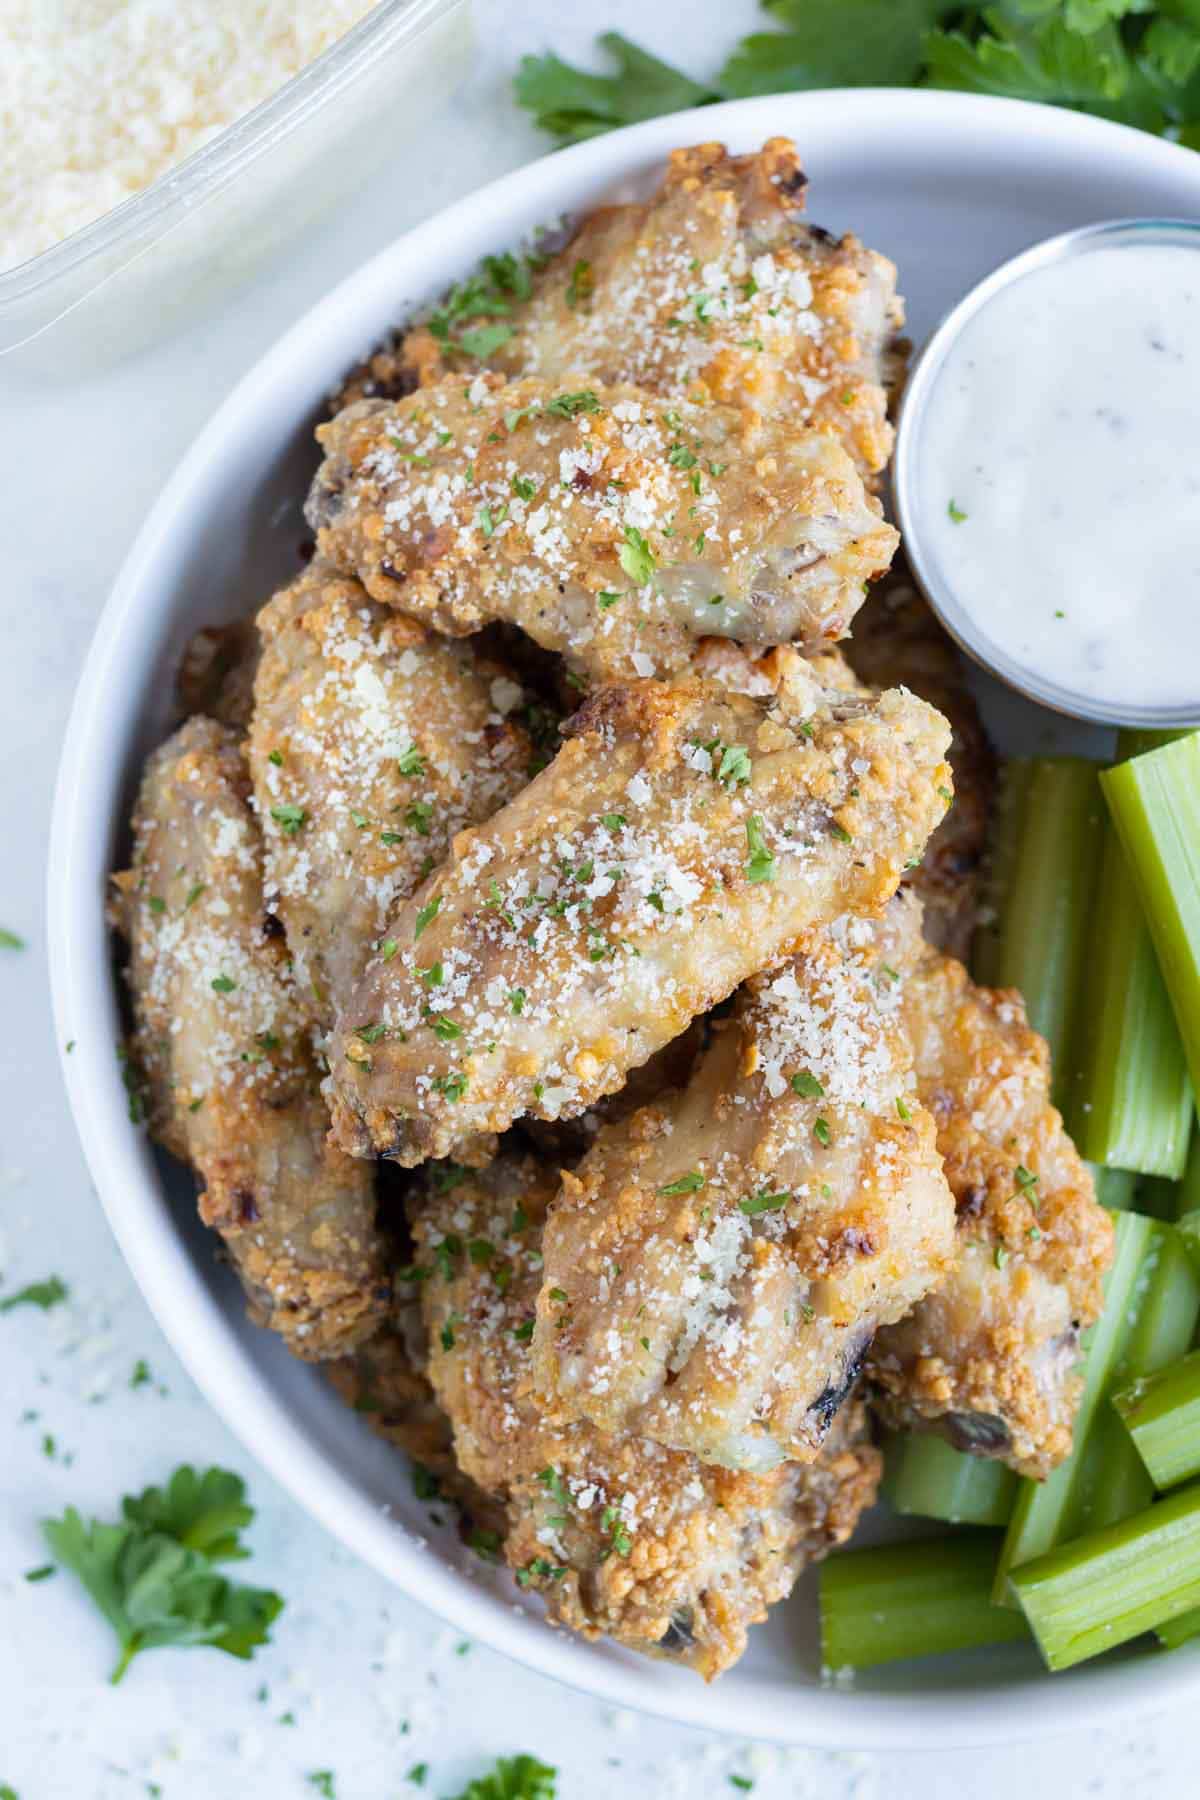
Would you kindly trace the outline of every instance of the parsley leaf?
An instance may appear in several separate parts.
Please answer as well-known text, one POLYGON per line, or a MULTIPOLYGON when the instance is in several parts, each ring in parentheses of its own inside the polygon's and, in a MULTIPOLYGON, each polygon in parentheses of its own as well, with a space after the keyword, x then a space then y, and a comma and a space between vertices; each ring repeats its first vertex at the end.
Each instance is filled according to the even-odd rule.
POLYGON ((752 885, 772 881, 775 877, 777 866, 776 859, 767 847, 763 831, 763 821, 760 815, 754 814, 746 822, 746 838, 749 855, 744 866, 746 878, 752 885))
POLYGON ((16 951, 22 950, 26 947, 24 939, 9 929, 0 927, 0 948, 16 951))
POLYGON ((0 1314, 6 1313, 22 1305, 32 1305, 46 1311, 68 1298, 69 1289, 56 1275, 43 1281, 32 1283, 15 1293, 0 1300, 0 1314))
POLYGON ((295 836, 304 824, 307 817, 307 811, 302 805, 288 803, 275 806, 270 809, 272 818, 278 823, 286 836, 295 836))
POLYGON ((239 1542, 239 1533, 252 1522, 254 1511, 246 1502, 244 1481, 232 1472, 213 1467, 201 1474, 187 1464, 175 1470, 165 1489, 150 1486, 138 1496, 125 1496, 121 1507, 126 1521, 176 1538, 184 1547, 202 1552, 211 1562, 243 1560, 250 1554, 239 1542))
POLYGON ((597 42, 617 66, 614 75, 599 75, 576 69, 553 54, 523 57, 514 83, 518 103, 534 115, 537 125, 564 142, 577 142, 631 123, 709 102, 720 97, 714 89, 700 85, 682 72, 648 54, 618 32, 606 32, 597 42))
POLYGON ((1169 131, 1188 147, 1200 147, 1200 0, 1027 0, 1004 0, 991 5, 950 0, 762 0, 777 30, 756 33, 736 44, 715 80, 704 86, 613 33, 599 40, 619 65, 616 75, 601 76, 573 68, 552 55, 525 59, 516 80, 517 99, 545 129, 566 142, 688 105, 784 90, 847 85, 930 86, 1001 95, 1071 107, 1160 134, 1169 131))
POLYGON ((557 1800, 557 1770, 528 1754, 521 1754, 510 1758, 498 1758, 493 1771, 471 1781, 453 1800, 557 1800))
POLYGON ((43 1533, 58 1562, 74 1571, 114 1630, 121 1650, 110 1680, 116 1685, 137 1653, 155 1647, 209 1645, 241 1658, 250 1658, 255 1647, 269 1641, 269 1627, 282 1609, 283 1599, 271 1591, 234 1584, 216 1570, 216 1562, 246 1555, 237 1536, 253 1515, 244 1498, 244 1486, 237 1477, 215 1468, 200 1476, 187 1467, 177 1471, 164 1490, 152 1488, 124 1500, 122 1523, 85 1522, 75 1508, 68 1508, 61 1519, 43 1520, 43 1533))
POLYGON ((595 392, 588 390, 581 390, 576 392, 560 394, 546 404, 544 410, 549 415, 556 415, 572 420, 584 412, 590 414, 601 410, 595 392))
POLYGON ((666 1196, 675 1196, 699 1191, 705 1186, 705 1176, 699 1171, 691 1171, 676 1180, 658 1189, 659 1194, 666 1196))
POLYGON ((716 80, 723 96, 738 97, 832 86, 910 85, 915 81, 924 60, 924 33, 961 8, 949 0, 806 0, 767 0, 767 9, 790 31, 753 34, 736 47, 716 80))
POLYGON ((638 528, 630 526, 624 528, 623 541, 618 548, 618 559, 625 574, 640 588, 652 580, 657 565, 655 556, 645 536, 638 528))
POLYGON ((436 916, 439 910, 441 896, 437 895, 418 911, 414 929, 414 941, 420 938, 423 932, 436 916))

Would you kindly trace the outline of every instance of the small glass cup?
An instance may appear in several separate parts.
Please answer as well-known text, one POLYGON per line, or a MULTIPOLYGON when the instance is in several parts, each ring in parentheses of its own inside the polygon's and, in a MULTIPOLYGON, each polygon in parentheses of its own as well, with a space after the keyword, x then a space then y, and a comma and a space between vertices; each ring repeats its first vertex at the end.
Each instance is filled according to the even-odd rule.
MULTIPOLYGON (((1200 697, 1194 705, 1163 707, 1109 704, 1049 680, 1018 661, 990 639, 981 621, 962 604, 923 531, 933 506, 945 507, 945 492, 922 492, 922 438, 927 409, 949 353, 966 326, 1000 291, 1046 265, 1103 248, 1147 244, 1181 245, 1200 253, 1200 222, 1167 218, 1135 218, 1100 222, 1049 238, 1004 263, 970 290, 943 318, 920 353, 910 375, 900 409, 892 474, 894 510, 913 575, 946 630, 972 659, 1021 695, 1067 716, 1103 724, 1151 729, 1200 727, 1200 697)), ((1003 583, 1003 571, 997 570, 997 583, 1003 583)))

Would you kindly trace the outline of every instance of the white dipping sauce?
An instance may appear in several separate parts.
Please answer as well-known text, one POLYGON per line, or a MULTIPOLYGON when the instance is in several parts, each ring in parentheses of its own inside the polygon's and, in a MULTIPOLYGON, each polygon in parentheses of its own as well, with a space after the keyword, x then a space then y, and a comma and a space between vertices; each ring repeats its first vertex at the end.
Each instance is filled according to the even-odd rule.
POLYGON ((1200 709, 1200 247, 1136 242, 1090 249, 1046 264, 1002 288, 970 318, 948 351, 924 404, 919 441, 920 537, 950 591, 991 646, 1039 680, 1096 706, 1200 709))

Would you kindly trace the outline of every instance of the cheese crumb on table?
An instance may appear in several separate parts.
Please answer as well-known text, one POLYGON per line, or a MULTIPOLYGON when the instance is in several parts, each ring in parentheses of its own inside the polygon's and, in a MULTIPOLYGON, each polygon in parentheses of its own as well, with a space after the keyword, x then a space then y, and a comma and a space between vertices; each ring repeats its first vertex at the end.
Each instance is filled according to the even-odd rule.
POLYGON ((371 10, 371 0, 55 0, 0 0, 0 140, 8 149, 0 164, 0 271, 15 267, 95 220, 146 187, 282 87, 371 10))

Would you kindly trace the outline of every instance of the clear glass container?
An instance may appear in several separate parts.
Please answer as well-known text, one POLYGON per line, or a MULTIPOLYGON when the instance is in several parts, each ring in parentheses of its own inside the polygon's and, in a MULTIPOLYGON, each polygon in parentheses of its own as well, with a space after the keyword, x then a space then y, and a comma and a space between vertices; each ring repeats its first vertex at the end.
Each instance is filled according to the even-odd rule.
POLYGON ((63 372, 118 359, 208 307, 296 236, 414 133, 448 94, 465 68, 471 41, 469 0, 382 0, 354 28, 283 87, 143 191, 41 254, 0 275, 0 357, 24 345, 19 365, 63 372))

